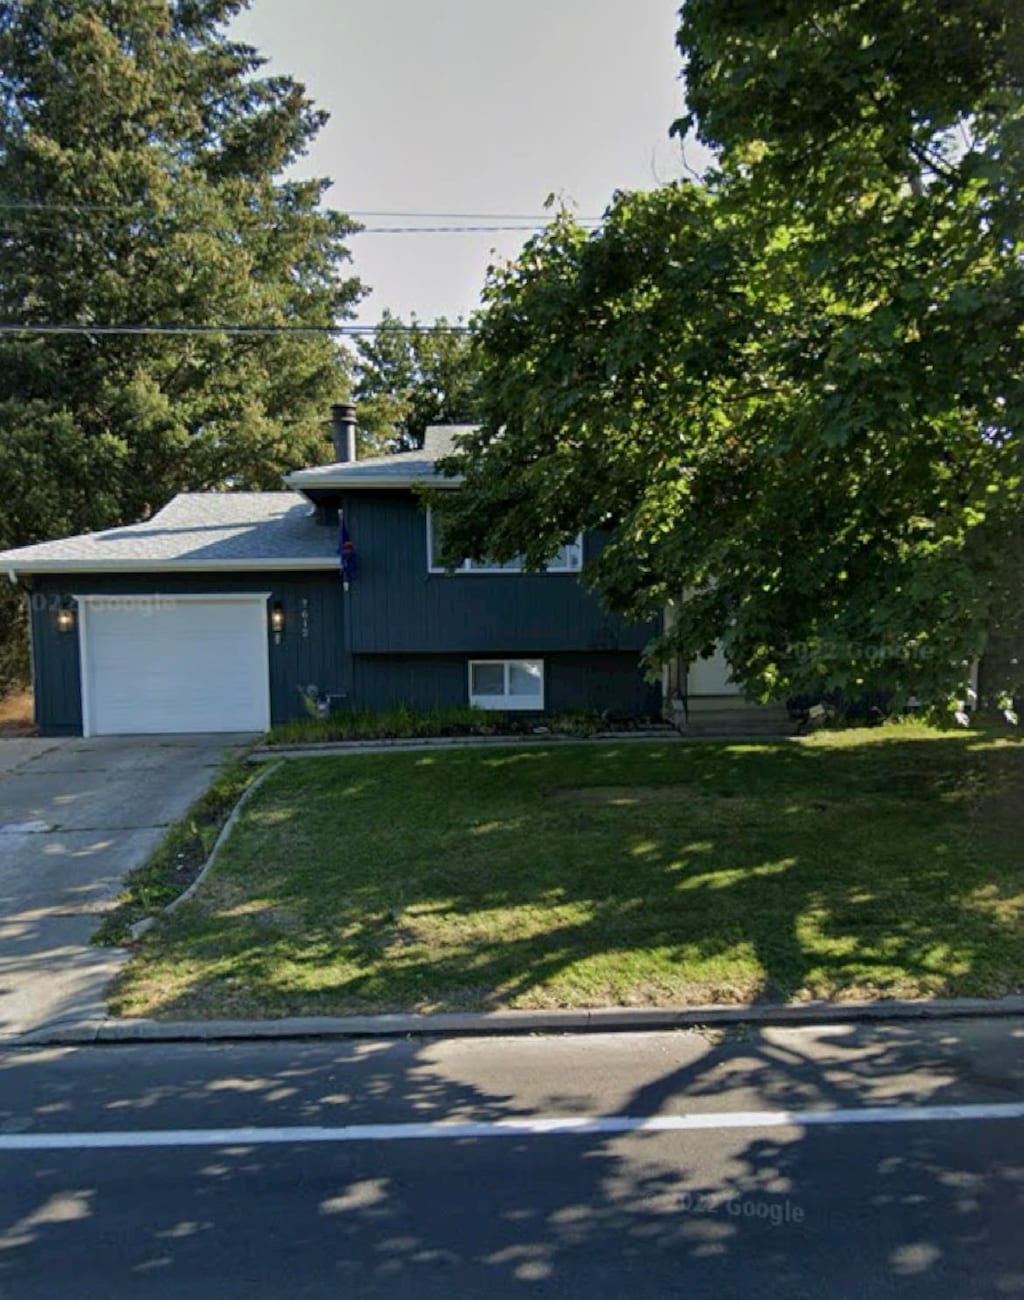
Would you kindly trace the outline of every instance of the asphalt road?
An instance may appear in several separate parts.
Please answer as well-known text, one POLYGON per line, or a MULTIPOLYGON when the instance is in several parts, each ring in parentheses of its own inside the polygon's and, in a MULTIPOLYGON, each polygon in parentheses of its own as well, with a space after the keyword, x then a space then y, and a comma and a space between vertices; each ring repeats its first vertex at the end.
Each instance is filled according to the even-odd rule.
POLYGON ((139 1046, 9 1050, 0 1057, 0 1298, 99 1297, 560 1297, 979 1297, 1024 1296, 1024 1021, 992 1020, 825 1029, 751 1030, 722 1037, 689 1033, 488 1039, 139 1046))

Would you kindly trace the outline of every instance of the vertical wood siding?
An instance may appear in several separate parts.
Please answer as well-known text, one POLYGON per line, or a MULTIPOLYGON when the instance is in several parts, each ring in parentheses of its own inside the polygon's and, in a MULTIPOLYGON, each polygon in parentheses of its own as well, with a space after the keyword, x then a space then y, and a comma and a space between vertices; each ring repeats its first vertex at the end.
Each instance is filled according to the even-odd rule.
MULTIPOLYGON (((429 574, 427 567, 426 518, 418 501, 410 492, 348 494, 343 501, 348 529, 357 551, 358 573, 350 588, 351 648, 354 653, 473 651, 502 652, 599 650, 608 651, 640 650, 650 638, 656 625, 633 626, 604 610, 573 574, 429 574)), ((589 536, 585 540, 585 556, 600 541, 589 536)))
MULTIPOLYGON (((532 656, 545 659, 545 712, 583 710, 630 716, 657 715, 660 711, 660 686, 645 682, 637 652, 545 653, 538 651, 532 656)), ((400 703, 419 709, 468 706, 468 654, 427 655, 356 655, 354 661, 356 706, 367 709, 386 709, 400 703)))
MULTIPOLYGON (((300 690, 312 685, 344 702, 351 690, 351 668, 344 649, 342 587, 335 574, 271 573, 199 574, 66 575, 36 578, 29 596, 32 627, 37 723, 44 735, 80 734, 82 725, 78 623, 70 634, 56 631, 55 607, 73 594, 92 595, 138 596, 271 591, 269 605, 279 601, 285 612, 285 628, 279 645, 268 628, 272 722, 278 722, 305 715, 300 690)), ((140 617, 144 617, 145 603, 140 606, 140 617)))

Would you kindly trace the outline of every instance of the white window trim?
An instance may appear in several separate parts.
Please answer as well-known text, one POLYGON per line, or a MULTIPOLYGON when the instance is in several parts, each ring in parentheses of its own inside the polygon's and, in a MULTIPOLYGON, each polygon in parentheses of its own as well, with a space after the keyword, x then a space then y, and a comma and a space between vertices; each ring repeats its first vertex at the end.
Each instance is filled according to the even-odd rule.
POLYGON ((468 664, 468 689, 470 706, 495 711, 540 711, 544 709, 545 691, 545 680, 544 661, 540 659, 471 659, 468 664), (540 697, 526 696, 511 696, 508 692, 510 681, 510 669, 513 664, 533 665, 539 668, 540 697), (503 666, 505 693, 501 695, 473 695, 473 668, 478 665, 503 666))
MULTIPOLYGON (((433 554, 432 515, 431 508, 427 507, 426 516, 427 567, 430 574, 454 576, 459 575, 484 575, 488 576, 517 575, 526 572, 520 563, 513 567, 490 566, 482 562, 478 562, 467 559, 451 570, 436 563, 433 554)), ((548 565, 539 572, 547 574, 579 574, 583 566, 583 533, 576 535, 574 542, 578 549, 579 563, 571 565, 548 565)))

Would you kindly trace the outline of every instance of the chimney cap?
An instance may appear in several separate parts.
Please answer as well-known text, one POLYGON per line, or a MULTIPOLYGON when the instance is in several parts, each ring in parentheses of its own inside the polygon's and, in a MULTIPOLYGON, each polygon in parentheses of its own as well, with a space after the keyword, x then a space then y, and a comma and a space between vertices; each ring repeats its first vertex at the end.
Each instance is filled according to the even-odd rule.
POLYGON ((334 403, 331 408, 332 439, 336 464, 354 461, 357 455, 356 436, 356 406, 351 403, 334 403))

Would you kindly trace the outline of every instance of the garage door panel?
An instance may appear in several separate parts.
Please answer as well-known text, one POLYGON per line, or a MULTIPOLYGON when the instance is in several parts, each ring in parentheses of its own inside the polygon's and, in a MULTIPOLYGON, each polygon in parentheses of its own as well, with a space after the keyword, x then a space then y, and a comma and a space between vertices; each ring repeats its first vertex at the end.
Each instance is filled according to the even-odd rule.
POLYGON ((241 599, 129 599, 122 603, 105 600, 88 609, 83 624, 85 679, 89 734, 148 734, 194 732, 260 731, 269 724, 265 597, 241 599))

